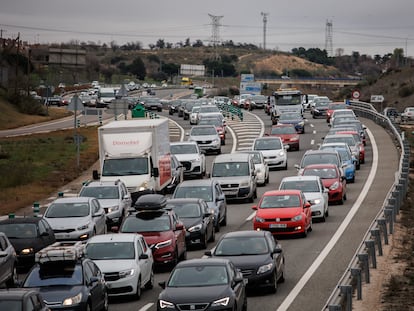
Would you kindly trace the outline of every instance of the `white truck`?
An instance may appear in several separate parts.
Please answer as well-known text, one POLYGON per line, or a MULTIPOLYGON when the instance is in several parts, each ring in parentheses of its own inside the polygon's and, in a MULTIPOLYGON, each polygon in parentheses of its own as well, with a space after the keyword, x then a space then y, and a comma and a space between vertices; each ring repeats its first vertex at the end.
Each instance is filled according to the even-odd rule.
POLYGON ((129 120, 113 121, 98 128, 100 168, 100 176, 97 171, 93 171, 93 177, 102 181, 114 181, 120 179, 125 183, 132 197, 133 204, 140 195, 150 193, 163 193, 167 192, 172 179, 170 147, 168 119, 139 119, 134 120, 129 120))

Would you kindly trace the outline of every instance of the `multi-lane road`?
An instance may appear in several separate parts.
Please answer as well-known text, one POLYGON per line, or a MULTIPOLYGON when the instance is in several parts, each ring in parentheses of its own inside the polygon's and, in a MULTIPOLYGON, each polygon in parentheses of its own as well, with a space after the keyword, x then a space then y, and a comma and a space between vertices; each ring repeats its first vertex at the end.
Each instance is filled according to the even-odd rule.
MULTIPOLYGON (((281 242, 286 256, 286 281, 280 285, 276 294, 263 294, 259 292, 250 293, 248 297, 248 310, 321 310, 356 251, 371 223, 380 210, 385 197, 394 180, 395 173, 398 167, 399 156, 389 135, 379 126, 364 118, 363 123, 368 127, 369 139, 366 148, 366 162, 357 173, 355 183, 348 185, 347 200, 344 205, 332 205, 326 223, 314 223, 312 232, 305 238, 283 238, 281 242)), ((249 148, 253 139, 264 134, 271 126, 270 118, 261 110, 255 110, 251 113, 245 112, 244 121, 228 120, 229 127, 225 146, 222 146, 222 152, 228 152, 249 148)), ((268 190, 277 188, 282 177, 296 175, 294 165, 299 162, 305 150, 315 149, 328 129, 325 119, 312 119, 310 114, 305 114, 308 118, 306 124, 306 134, 301 134, 300 151, 288 152, 288 170, 271 171, 269 184, 258 188, 258 197, 268 190)), ((227 226, 222 228, 216 236, 216 240, 222 233, 238 230, 252 229, 252 218, 254 214, 251 206, 257 203, 257 198, 254 203, 236 202, 228 202, 228 217, 227 226)), ((115 298, 110 300, 110 309, 114 311, 156 310, 156 301, 161 288, 156 285, 151 291, 144 291, 140 300, 115 298)), ((182 132, 190 129, 189 121, 184 121, 176 115, 168 116, 168 112, 164 111, 160 114, 171 118, 173 124, 171 133, 174 140, 180 139, 182 132)), ((187 258, 198 258, 203 256, 205 250, 197 249, 190 249, 187 258)), ((155 282, 168 279, 169 272, 157 272, 155 282)), ((215 155, 207 155, 207 168, 208 170, 215 155)), ((213 247, 215 243, 210 243, 208 247, 213 247)))

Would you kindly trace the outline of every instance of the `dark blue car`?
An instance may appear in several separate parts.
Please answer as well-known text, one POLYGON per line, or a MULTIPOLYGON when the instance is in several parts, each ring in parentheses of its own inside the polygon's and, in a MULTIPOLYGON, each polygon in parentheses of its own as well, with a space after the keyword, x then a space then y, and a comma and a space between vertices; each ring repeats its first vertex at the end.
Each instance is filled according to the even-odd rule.
POLYGON ((297 132, 300 133, 305 133, 305 121, 303 117, 300 113, 292 112, 285 112, 280 115, 277 123, 280 124, 290 124, 294 125, 297 132))

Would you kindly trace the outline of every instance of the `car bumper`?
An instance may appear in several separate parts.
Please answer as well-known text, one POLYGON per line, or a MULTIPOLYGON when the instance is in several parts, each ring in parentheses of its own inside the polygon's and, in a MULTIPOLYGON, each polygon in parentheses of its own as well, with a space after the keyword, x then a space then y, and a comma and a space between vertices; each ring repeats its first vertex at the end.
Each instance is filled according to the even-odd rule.
POLYGON ((186 245, 188 246, 200 244, 202 243, 205 233, 205 231, 199 230, 200 231, 190 232, 186 231, 186 245))
POLYGON ((324 205, 320 203, 321 204, 315 204, 311 206, 311 210, 312 218, 316 219, 321 218, 323 218, 325 214, 324 207, 324 205))
POLYGON ((271 223, 267 222, 261 223, 254 222, 254 230, 262 230, 271 232, 274 235, 294 235, 298 234, 305 233, 306 228, 306 224, 301 222, 289 222, 271 223))
POLYGON ((222 189, 224 194, 225 194, 225 197, 229 199, 243 199, 247 198, 252 195, 252 191, 250 187, 242 187, 244 188, 240 188, 226 189, 227 188, 222 189))
POLYGON ((267 164, 269 168, 277 168, 284 167, 286 166, 287 158, 285 157, 275 157, 271 158, 266 158, 264 159, 267 164))
POLYGON ((253 289, 267 287, 272 285, 274 274, 274 269, 271 270, 261 274, 256 274, 256 271, 251 272, 249 271, 242 270, 243 277, 247 279, 248 281, 247 285, 245 286, 249 289, 253 289))
POLYGON ((131 295, 136 293, 136 288, 138 281, 137 274, 134 274, 133 276, 125 278, 119 278, 119 274, 117 273, 104 273, 107 286, 108 295, 110 296, 131 295))
POLYGON ((55 231, 55 235, 56 241, 84 241, 88 239, 93 235, 93 231, 91 230, 87 230, 83 231, 76 231, 68 233, 56 232, 55 231))
POLYGON ((341 200, 342 200, 343 196, 343 190, 329 190, 328 197, 329 197, 329 201, 327 202, 332 203, 337 202, 341 200))

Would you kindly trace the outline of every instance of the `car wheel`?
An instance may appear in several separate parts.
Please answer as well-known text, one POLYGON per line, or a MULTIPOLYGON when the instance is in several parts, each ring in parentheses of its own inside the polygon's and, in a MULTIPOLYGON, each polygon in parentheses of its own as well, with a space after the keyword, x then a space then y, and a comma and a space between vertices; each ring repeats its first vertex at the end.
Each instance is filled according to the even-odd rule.
POLYGON ((208 240, 207 237, 207 232, 205 232, 200 240, 201 240, 201 245, 202 249, 206 249, 207 247, 208 240))
POLYGON ((92 310, 91 303, 89 300, 86 305, 86 311, 91 311, 92 310))
POLYGON ((216 241, 215 240, 215 229, 213 225, 212 229, 211 236, 209 241, 212 242, 216 241))
POLYGON ((172 269, 177 265, 179 256, 178 253, 178 249, 176 248, 174 253, 174 257, 172 261, 171 262, 171 267, 172 269))
POLYGON ((329 209, 327 208, 325 212, 325 217, 329 217, 329 209))
POLYGON ((181 255, 180 260, 180 261, 184 261, 187 260, 187 250, 186 247, 181 255))
POLYGON ((13 287, 15 287, 18 282, 18 277, 17 270, 16 266, 13 266, 12 270, 12 274, 10 278, 7 280, 6 285, 8 288, 13 287))
POLYGON ((225 214, 222 220, 221 219, 220 225, 226 226, 227 224, 227 212, 225 212, 225 214))
POLYGON ((218 149, 217 154, 221 154, 221 149, 222 148, 218 149))
POLYGON ((345 202, 347 199, 347 194, 345 192, 343 199, 345 202))
POLYGON ((135 296, 135 297, 138 301, 141 297, 141 278, 139 277, 138 279, 136 291, 135 296))
POLYGON ((277 283, 278 283, 277 275, 277 271, 275 270, 272 277, 272 281, 270 286, 269 289, 271 293, 276 293, 277 291, 277 287, 278 287, 277 283))
POLYGON ((255 189, 254 192, 253 198, 256 199, 257 197, 257 189, 255 189))
POLYGON ((287 170, 288 168, 288 162, 286 160, 286 163, 284 167, 284 170, 287 170))
MULTIPOLYGON (((220 221, 218 220, 215 226, 215 232, 220 232, 220 221)), ((220 219, 220 215, 218 215, 218 219, 220 219)))
POLYGON ((145 284, 145 288, 148 290, 152 289, 154 284, 154 269, 152 266, 151 271, 150 278, 148 282, 145 284))
POLYGON ((265 184, 268 184, 269 182, 269 174, 268 174, 265 181, 265 184))
POLYGON ((360 163, 358 161, 358 164, 356 166, 356 170, 360 170, 360 163))
POLYGON ((108 311, 109 307, 109 301, 108 294, 109 293, 105 292, 104 297, 103 305, 101 310, 104 311, 108 311))

